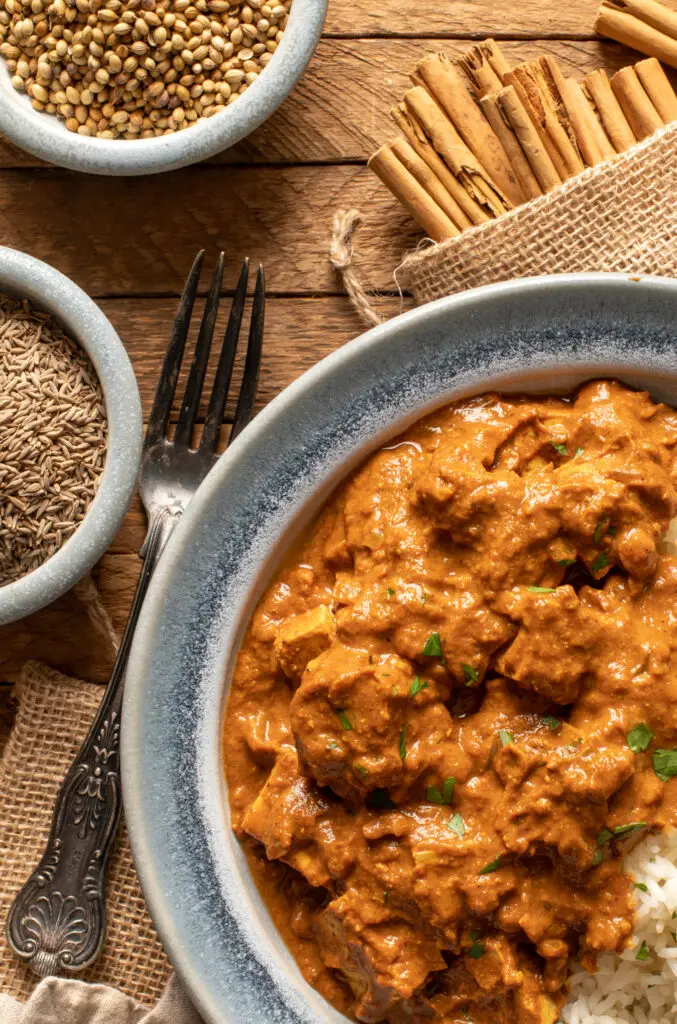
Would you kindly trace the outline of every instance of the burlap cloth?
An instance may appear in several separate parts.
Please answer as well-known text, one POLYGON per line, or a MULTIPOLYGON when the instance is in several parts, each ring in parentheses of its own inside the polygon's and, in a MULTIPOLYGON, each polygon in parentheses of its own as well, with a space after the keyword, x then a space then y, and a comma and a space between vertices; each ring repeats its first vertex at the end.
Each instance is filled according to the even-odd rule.
POLYGON ((422 246, 405 259, 395 275, 398 284, 411 290, 417 304, 489 283, 539 275, 587 271, 612 271, 677 277, 677 122, 610 162, 591 168, 554 191, 519 208, 497 220, 469 230, 458 237, 437 245, 422 246))
MULTIPOLYGON (((5 939, 5 921, 11 901, 40 856, 47 838, 54 798, 65 773, 87 733, 103 693, 101 686, 68 678, 38 663, 27 663, 11 694, 16 710, 10 730, 0 751, 0 991, 25 1001, 36 986, 36 977, 10 950, 5 939)), ((157 1003, 172 972, 144 903, 123 824, 109 866, 107 896, 108 923, 105 946, 97 962, 78 977, 111 986, 149 1007, 157 1003)), ((140 1019, 130 1000, 130 1022, 140 1019)))

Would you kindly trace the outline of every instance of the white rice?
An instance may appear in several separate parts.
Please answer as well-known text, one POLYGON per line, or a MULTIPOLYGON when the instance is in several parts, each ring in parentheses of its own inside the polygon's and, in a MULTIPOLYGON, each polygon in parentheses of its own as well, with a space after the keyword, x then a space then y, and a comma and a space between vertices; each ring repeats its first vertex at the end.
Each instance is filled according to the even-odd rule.
POLYGON ((560 1011, 563 1024, 674 1024, 677 1020, 677 942, 673 935, 677 930, 677 829, 669 832, 647 837, 625 860, 625 867, 637 882, 647 886, 647 893, 635 888, 636 918, 633 945, 621 954, 606 954, 599 957, 597 974, 589 974, 580 968, 572 975, 569 1003, 560 1011), (635 959, 642 943, 646 943, 649 955, 645 961, 635 959))

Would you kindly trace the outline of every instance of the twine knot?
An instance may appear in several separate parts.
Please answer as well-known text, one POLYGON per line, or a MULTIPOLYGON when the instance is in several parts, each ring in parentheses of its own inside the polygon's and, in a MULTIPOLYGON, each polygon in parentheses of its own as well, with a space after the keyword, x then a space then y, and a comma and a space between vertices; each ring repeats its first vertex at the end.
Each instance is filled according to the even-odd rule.
POLYGON ((360 211, 354 209, 338 210, 334 215, 332 233, 329 249, 329 259, 333 266, 341 275, 345 289, 360 319, 369 327, 377 326, 383 322, 371 304, 369 295, 365 289, 353 266, 353 240, 354 234, 362 219, 360 211))

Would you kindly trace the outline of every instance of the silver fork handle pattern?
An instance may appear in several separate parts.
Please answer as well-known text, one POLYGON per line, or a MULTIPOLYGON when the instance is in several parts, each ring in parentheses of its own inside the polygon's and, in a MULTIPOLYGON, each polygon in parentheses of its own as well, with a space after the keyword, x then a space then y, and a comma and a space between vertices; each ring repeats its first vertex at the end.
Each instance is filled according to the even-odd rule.
POLYGON ((178 521, 181 510, 164 508, 156 513, 150 524, 144 548, 144 559, 130 614, 107 688, 89 734, 69 770, 57 798, 47 845, 40 863, 15 898, 7 920, 7 938, 12 949, 41 977, 81 971, 97 957, 105 936, 105 884, 107 863, 117 830, 121 807, 119 759, 120 719, 124 675, 136 625, 150 580, 165 542, 178 521))

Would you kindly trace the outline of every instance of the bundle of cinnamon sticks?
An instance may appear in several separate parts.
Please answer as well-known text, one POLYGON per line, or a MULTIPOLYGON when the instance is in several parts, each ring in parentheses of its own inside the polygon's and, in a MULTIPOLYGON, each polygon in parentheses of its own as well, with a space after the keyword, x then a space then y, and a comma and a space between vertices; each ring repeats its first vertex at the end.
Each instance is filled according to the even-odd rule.
MULTIPOLYGON (((670 121, 677 120, 677 95, 658 60, 654 57, 622 70, 609 79, 603 70, 594 71, 581 81, 565 77, 555 59, 549 55, 512 67, 495 41, 490 39, 474 46, 454 63, 443 54, 429 54, 420 61, 411 76, 413 86, 392 112, 403 136, 381 147, 368 164, 435 242, 453 237, 554 189, 584 169, 613 158, 670 121)), ((614 5, 639 5, 643 0, 604 0, 614 5)))
POLYGON ((677 12, 654 0, 603 0, 597 16, 596 29, 600 34, 622 43, 660 60, 677 69, 677 12))

